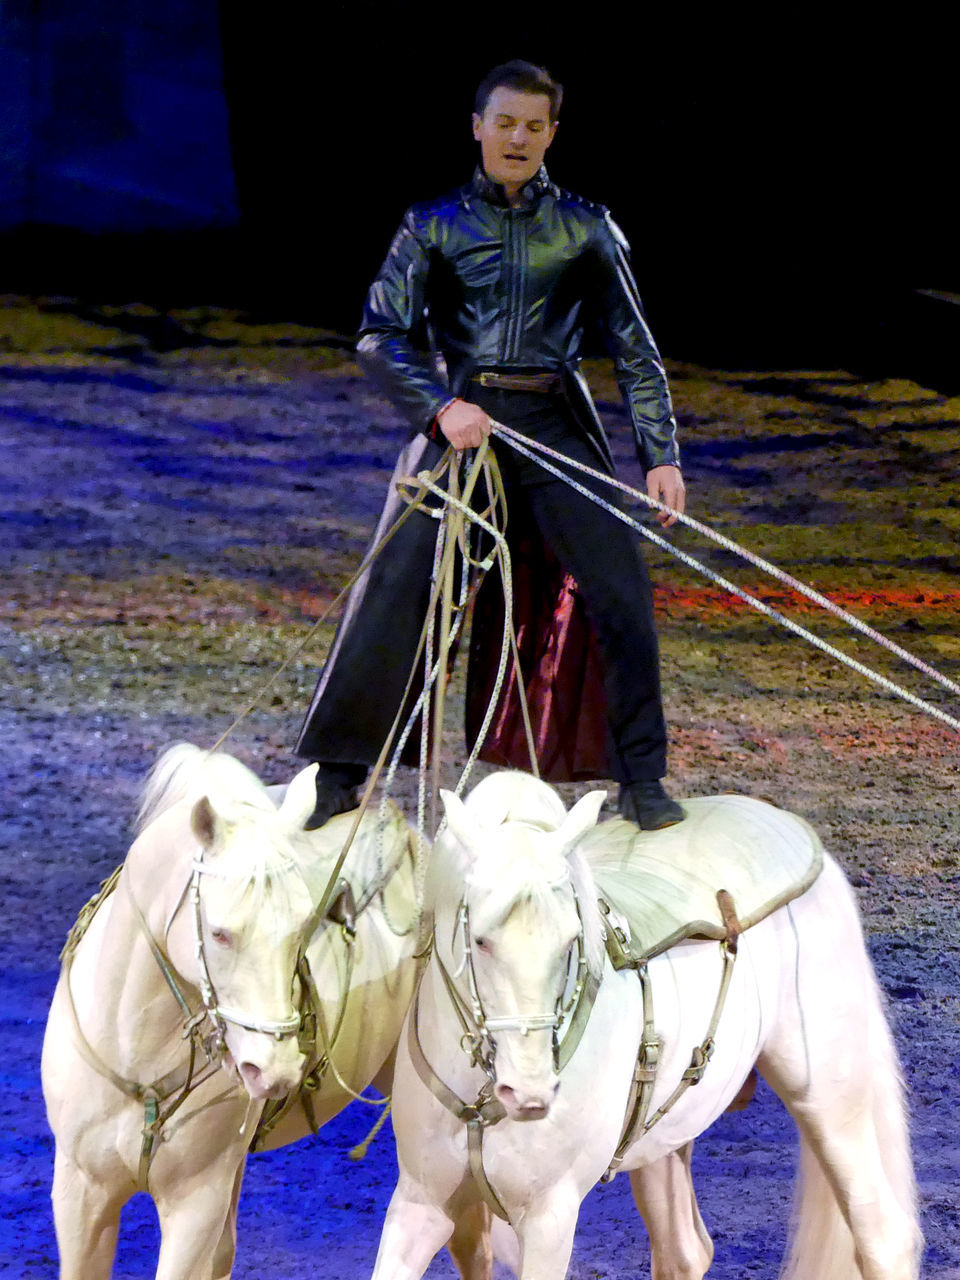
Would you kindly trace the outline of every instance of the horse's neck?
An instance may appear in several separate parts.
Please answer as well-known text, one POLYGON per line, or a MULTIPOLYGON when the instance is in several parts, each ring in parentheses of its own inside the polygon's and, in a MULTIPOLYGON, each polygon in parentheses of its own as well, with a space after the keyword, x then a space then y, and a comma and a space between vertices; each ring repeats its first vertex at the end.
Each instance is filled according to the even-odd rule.
MULTIPOLYGON (((184 1018, 148 942, 145 927, 163 949, 166 927, 189 877, 188 857, 177 854, 168 815, 164 815, 133 845, 116 889, 96 917, 78 947, 69 978, 81 1027, 90 1044, 119 1072, 137 1075, 146 1067, 155 1075, 172 1069, 188 1054, 180 1035, 184 1018)), ((198 1007, 198 993, 183 974, 175 973, 176 982, 193 1009, 198 1007)), ((177 928, 184 928, 186 903, 177 915, 177 928)))

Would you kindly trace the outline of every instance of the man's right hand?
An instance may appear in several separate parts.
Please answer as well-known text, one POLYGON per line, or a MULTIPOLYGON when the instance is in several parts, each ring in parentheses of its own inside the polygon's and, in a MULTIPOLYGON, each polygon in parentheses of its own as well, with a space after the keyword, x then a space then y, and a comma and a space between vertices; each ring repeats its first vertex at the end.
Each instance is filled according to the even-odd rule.
POLYGON ((461 399, 456 399, 442 413, 439 419, 440 430, 450 444, 458 451, 468 448, 478 447, 491 432, 491 423, 487 414, 477 406, 461 399))

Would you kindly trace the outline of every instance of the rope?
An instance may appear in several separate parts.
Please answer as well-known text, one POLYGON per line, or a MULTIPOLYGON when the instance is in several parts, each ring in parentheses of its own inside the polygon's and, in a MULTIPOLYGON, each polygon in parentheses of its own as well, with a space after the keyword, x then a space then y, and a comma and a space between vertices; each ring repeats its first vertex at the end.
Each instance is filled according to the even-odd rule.
MULTIPOLYGON (((386 1098, 386 1104, 383 1110, 364 1140, 349 1150, 348 1157, 351 1161, 359 1161, 365 1158, 373 1141, 386 1121, 391 1109, 391 1098, 386 1098)), ((370 1101, 364 1097, 363 1101, 370 1101)))
MULTIPOLYGON (((431 493, 444 504, 487 532, 494 539, 495 550, 479 567, 487 567, 498 554, 504 563, 505 587, 511 582, 509 552, 504 535, 490 522, 467 505, 484 463, 486 448, 485 443, 477 452, 461 498, 441 488, 437 482, 446 468, 453 470, 458 463, 453 450, 449 448, 438 466, 431 471, 421 471, 415 478, 407 477, 398 480, 398 489, 405 498, 404 488, 411 485, 420 491, 415 498, 408 499, 408 509, 364 561, 363 570, 370 564, 412 509, 424 505, 426 494, 431 493)), ((438 570, 413 663, 395 718, 369 777, 348 834, 328 879, 327 887, 320 900, 321 904, 326 901, 338 878, 373 791, 394 744, 414 676, 424 650, 447 570, 460 543, 459 537, 447 537, 443 547, 438 570)), ((478 755, 492 719, 503 682, 509 648, 509 629, 512 624, 512 590, 505 605, 505 631, 494 689, 477 740, 457 788, 459 794, 478 755)), ((421 880, 421 868, 417 868, 417 881, 421 880)), ((470 562, 464 542, 462 551, 470 562)), ((445 638, 449 648, 449 633, 445 638)), ((244 712, 235 723, 243 719, 244 712)))
POLYGON ((722 534, 605 473, 578 462, 495 421, 491 433, 505 439, 512 448, 567 484, 688 566, 743 600, 753 608, 878 685, 953 728, 960 731, 960 721, 843 652, 706 566, 545 460, 551 457, 661 511, 671 515, 807 597, 849 625, 911 664, 950 691, 960 694, 960 686, 826 597, 722 534))
MULTIPOLYGON (((244 706, 233 721, 210 748, 211 753, 217 751, 270 690, 295 659, 305 650, 316 634, 385 547, 414 512, 424 505, 424 495, 410 501, 396 521, 378 542, 368 552, 355 572, 351 575, 342 589, 301 639, 290 651, 280 665, 244 706)), ((430 474, 432 478, 438 478, 449 465, 452 450, 448 450, 430 474)))

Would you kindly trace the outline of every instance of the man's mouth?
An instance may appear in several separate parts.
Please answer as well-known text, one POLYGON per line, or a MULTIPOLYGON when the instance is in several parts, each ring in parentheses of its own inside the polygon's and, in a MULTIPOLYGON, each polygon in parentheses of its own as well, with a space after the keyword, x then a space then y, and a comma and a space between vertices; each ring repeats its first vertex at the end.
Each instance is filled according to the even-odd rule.
POLYGON ((528 161, 528 157, 518 153, 505 153, 504 159, 512 162, 525 163, 528 161))

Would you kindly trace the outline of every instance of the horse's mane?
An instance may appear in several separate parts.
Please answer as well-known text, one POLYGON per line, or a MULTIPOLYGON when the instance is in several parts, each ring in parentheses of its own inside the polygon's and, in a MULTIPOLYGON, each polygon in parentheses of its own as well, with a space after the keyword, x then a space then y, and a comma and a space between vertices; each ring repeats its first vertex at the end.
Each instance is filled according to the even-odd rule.
POLYGON ((490 835, 465 879, 453 837, 444 833, 435 844, 427 883, 428 906, 432 908, 443 902, 454 906, 465 893, 471 905, 471 926, 480 934, 506 917, 517 903, 528 903, 546 919, 557 912, 555 890, 570 881, 577 896, 584 930, 584 948, 590 972, 599 978, 604 960, 604 927, 592 874, 586 861, 576 848, 564 857, 536 837, 560 829, 567 814, 555 790, 528 775, 516 773, 491 774, 467 797, 466 808, 490 835))
POLYGON ((190 744, 180 743, 165 750, 145 782, 137 822, 137 833, 142 835, 151 824, 178 804, 189 804, 207 796, 216 811, 230 821, 229 857, 217 861, 216 874, 233 882, 236 902, 251 894, 250 911, 259 914, 267 909, 268 898, 279 908, 278 922, 289 904, 289 872, 295 869, 306 882, 307 878, 298 846, 280 826, 264 827, 263 819, 277 816, 276 807, 266 789, 253 772, 235 758, 225 753, 205 751, 190 744))
POLYGON ((264 786, 254 773, 234 757, 226 753, 206 751, 189 743, 178 743, 166 749, 148 775, 143 788, 135 828, 138 835, 155 819, 181 801, 195 801, 207 794, 250 805, 262 811, 273 812, 275 808, 264 786))

